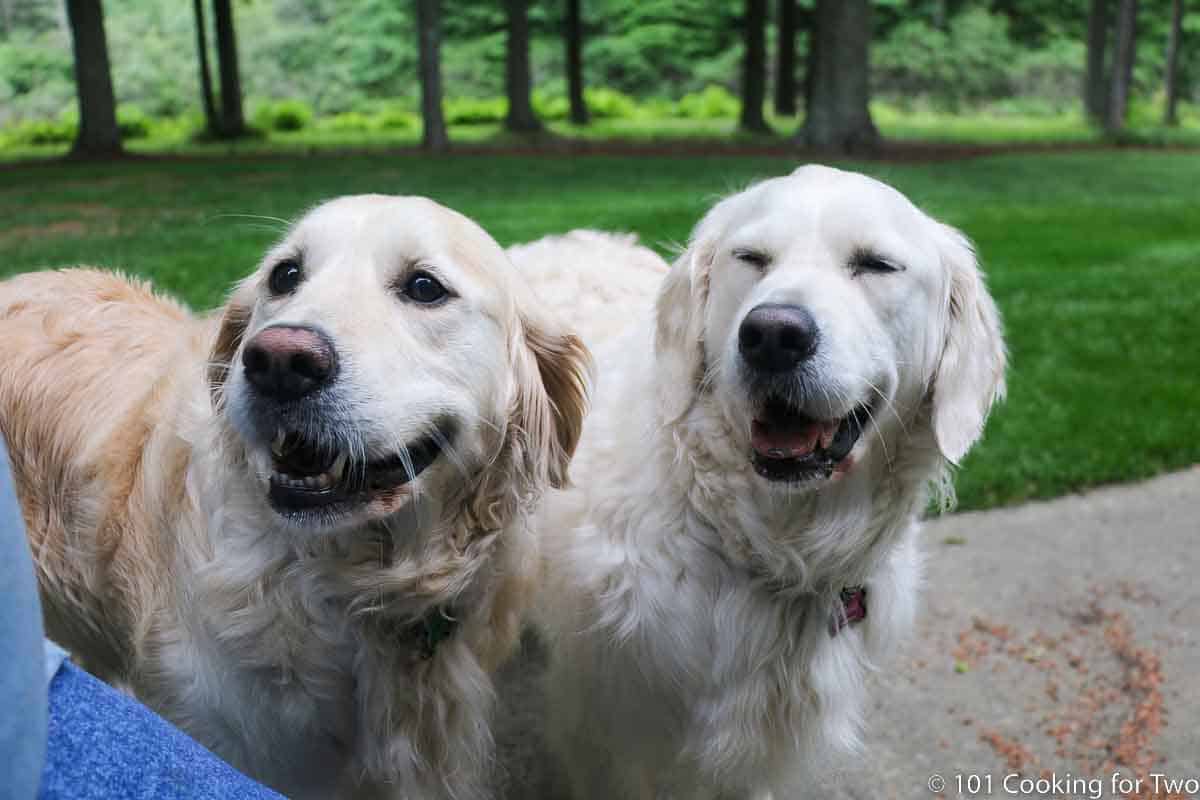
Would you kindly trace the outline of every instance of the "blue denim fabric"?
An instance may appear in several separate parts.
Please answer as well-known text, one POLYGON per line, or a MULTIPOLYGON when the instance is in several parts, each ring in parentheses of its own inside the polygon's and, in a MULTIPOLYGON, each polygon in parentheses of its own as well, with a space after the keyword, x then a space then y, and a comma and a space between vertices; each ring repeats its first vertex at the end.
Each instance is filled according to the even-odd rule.
POLYGON ((117 691, 66 661, 62 650, 44 638, 34 570, 4 448, 0 440, 0 800, 193 800, 280 800, 281 796, 250 780, 132 698, 117 691))
POLYGON ((0 441, 0 777, 0 800, 31 800, 36 794, 44 756, 47 726, 45 660, 42 621, 34 570, 26 541, 23 522, 13 487, 7 453, 0 441))
POLYGON ((281 796, 247 778, 129 696, 120 693, 67 661, 50 684, 49 744, 40 797, 47 800, 281 800, 281 796))

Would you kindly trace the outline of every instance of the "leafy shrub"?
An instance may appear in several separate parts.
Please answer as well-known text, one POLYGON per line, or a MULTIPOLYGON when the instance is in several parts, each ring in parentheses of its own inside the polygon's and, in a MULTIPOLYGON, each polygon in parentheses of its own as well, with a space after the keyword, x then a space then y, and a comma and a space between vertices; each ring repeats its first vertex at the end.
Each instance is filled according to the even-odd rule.
POLYGON ((921 97, 929 98, 935 105, 948 110, 957 110, 965 104, 1006 96, 1011 93, 1010 69, 1017 52, 1008 34, 1008 22, 1004 16, 978 8, 965 11, 952 19, 948 31, 942 31, 921 18, 904 20, 872 52, 872 71, 876 91, 904 106, 921 97))
POLYGON ((567 98, 561 95, 551 95, 535 91, 532 98, 532 104, 536 114, 542 119, 548 121, 558 121, 567 119, 569 115, 569 102, 567 98))
POLYGON ((286 132, 303 130, 311 124, 313 117, 312 107, 300 100, 289 99, 260 104, 253 115, 253 121, 255 126, 264 130, 286 132))
POLYGON ((193 137, 197 131, 203 130, 206 123, 202 113, 196 110, 174 115, 152 118, 150 126, 149 137, 159 141, 185 141, 193 137))
POLYGON ((377 106, 375 111, 347 111, 319 119, 318 126, 323 130, 340 133, 365 133, 383 131, 407 131, 418 127, 419 119, 415 114, 405 109, 394 106, 377 106))
POLYGON ((668 98, 654 97, 642 101, 639 107, 641 116, 651 119, 666 119, 676 115, 676 103, 668 98))
POLYGON ((374 118, 374 123, 378 130, 410 130, 416 128, 418 124, 418 119, 416 115, 404 109, 392 107, 381 110, 374 118))
POLYGON ((740 101, 724 87, 709 85, 699 92, 686 94, 675 104, 674 115, 686 119, 719 119, 736 117, 740 110, 740 101))
POLYGON ((140 107, 131 104, 119 106, 117 110, 117 123, 122 139, 131 140, 148 138, 151 133, 153 121, 140 107))
POLYGON ((592 116, 598 119, 628 119, 636 116, 638 110, 636 101, 628 95, 614 89, 604 88, 587 88, 584 93, 585 101, 592 116))
POLYGON ((371 117, 358 111, 347 111, 324 118, 320 122, 320 127, 330 131, 344 133, 361 133, 373 130, 373 125, 371 117))
POLYGON ((486 99, 463 97, 447 98, 444 102, 444 115, 448 124, 459 124, 466 125, 496 123, 504 121, 507 111, 507 102, 505 98, 490 98, 486 99))
POLYGON ((15 96, 37 92, 50 80, 73 81, 73 65, 69 48, 56 47, 56 42, 45 37, 40 37, 30 42, 10 41, 0 42, 0 71, 15 96))
POLYGON ((1064 112, 1079 107, 1079 88, 1083 81, 1086 50, 1083 42, 1063 37, 1058 37, 1049 41, 1046 45, 1035 50, 1020 50, 1010 68, 1011 90, 1015 96, 1042 100, 1048 103, 1053 112, 1064 112))
POLYGON ((64 115, 55 120, 36 119, 23 121, 7 127, 4 131, 4 138, 8 144, 18 146, 71 144, 77 135, 78 121, 72 115, 64 115))

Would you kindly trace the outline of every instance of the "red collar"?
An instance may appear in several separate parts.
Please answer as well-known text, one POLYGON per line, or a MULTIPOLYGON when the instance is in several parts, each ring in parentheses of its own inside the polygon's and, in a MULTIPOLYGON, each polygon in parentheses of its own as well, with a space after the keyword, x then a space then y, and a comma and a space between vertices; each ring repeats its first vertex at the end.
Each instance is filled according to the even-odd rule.
POLYGON ((867 608, 865 600, 867 591, 865 586, 845 587, 840 591, 841 608, 831 616, 828 629, 830 636, 836 636, 843 628, 857 623, 867 618, 867 608))

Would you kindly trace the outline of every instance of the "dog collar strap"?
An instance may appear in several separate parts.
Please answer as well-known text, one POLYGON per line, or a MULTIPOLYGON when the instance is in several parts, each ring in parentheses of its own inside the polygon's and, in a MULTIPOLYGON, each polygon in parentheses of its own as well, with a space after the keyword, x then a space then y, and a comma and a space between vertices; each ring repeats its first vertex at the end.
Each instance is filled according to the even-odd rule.
POLYGON ((440 606, 431 611, 427 616, 416 623, 410 630, 410 635, 417 645, 417 652, 421 660, 430 660, 434 655, 439 644, 452 636, 458 626, 459 621, 448 608, 440 606))
POLYGON ((841 606, 831 617, 829 627, 829 636, 835 636, 844 628, 862 621, 867 617, 866 586, 844 587, 840 593, 841 606))

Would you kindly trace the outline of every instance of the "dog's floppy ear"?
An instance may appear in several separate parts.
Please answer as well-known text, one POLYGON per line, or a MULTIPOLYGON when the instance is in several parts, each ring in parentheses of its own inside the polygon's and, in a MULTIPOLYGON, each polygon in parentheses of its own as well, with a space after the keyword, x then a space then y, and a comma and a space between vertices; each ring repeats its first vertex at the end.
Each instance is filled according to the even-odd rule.
POLYGON ((589 351, 575 334, 564 329, 557 322, 521 314, 523 351, 516 358, 523 363, 517 372, 519 384, 513 423, 524 432, 527 445, 531 450, 526 457, 543 463, 534 470, 539 478, 544 477, 556 489, 568 485, 568 466, 579 439, 587 409, 591 359, 589 351))
POLYGON ((232 362, 240 346, 253 311, 254 288, 247 280, 238 285, 230 295, 220 314, 216 335, 209 355, 207 375, 211 397, 214 404, 219 403, 222 396, 222 390, 232 367, 232 362))
POLYGON ((535 318, 527 312, 518 314, 519 321, 510 340, 510 365, 515 386, 499 455, 482 473, 468 496, 467 510, 472 524, 461 533, 493 532, 503 527, 519 509, 548 485, 562 489, 568 485, 568 467, 579 439, 587 407, 592 357, 580 339, 550 319, 535 318))
POLYGON ((933 428, 937 444, 943 456, 952 463, 958 464, 982 433, 986 418, 993 404, 1003 397, 1005 389, 1006 352, 998 310, 986 287, 970 242, 958 231, 942 225, 943 241, 941 249, 943 263, 949 274, 945 337, 932 388, 933 408, 933 428))
POLYGON ((704 370, 704 322, 713 252, 711 242, 698 236, 676 260, 661 286, 656 303, 655 349, 660 391, 658 401, 665 421, 675 421, 685 414, 695 398, 704 370))

